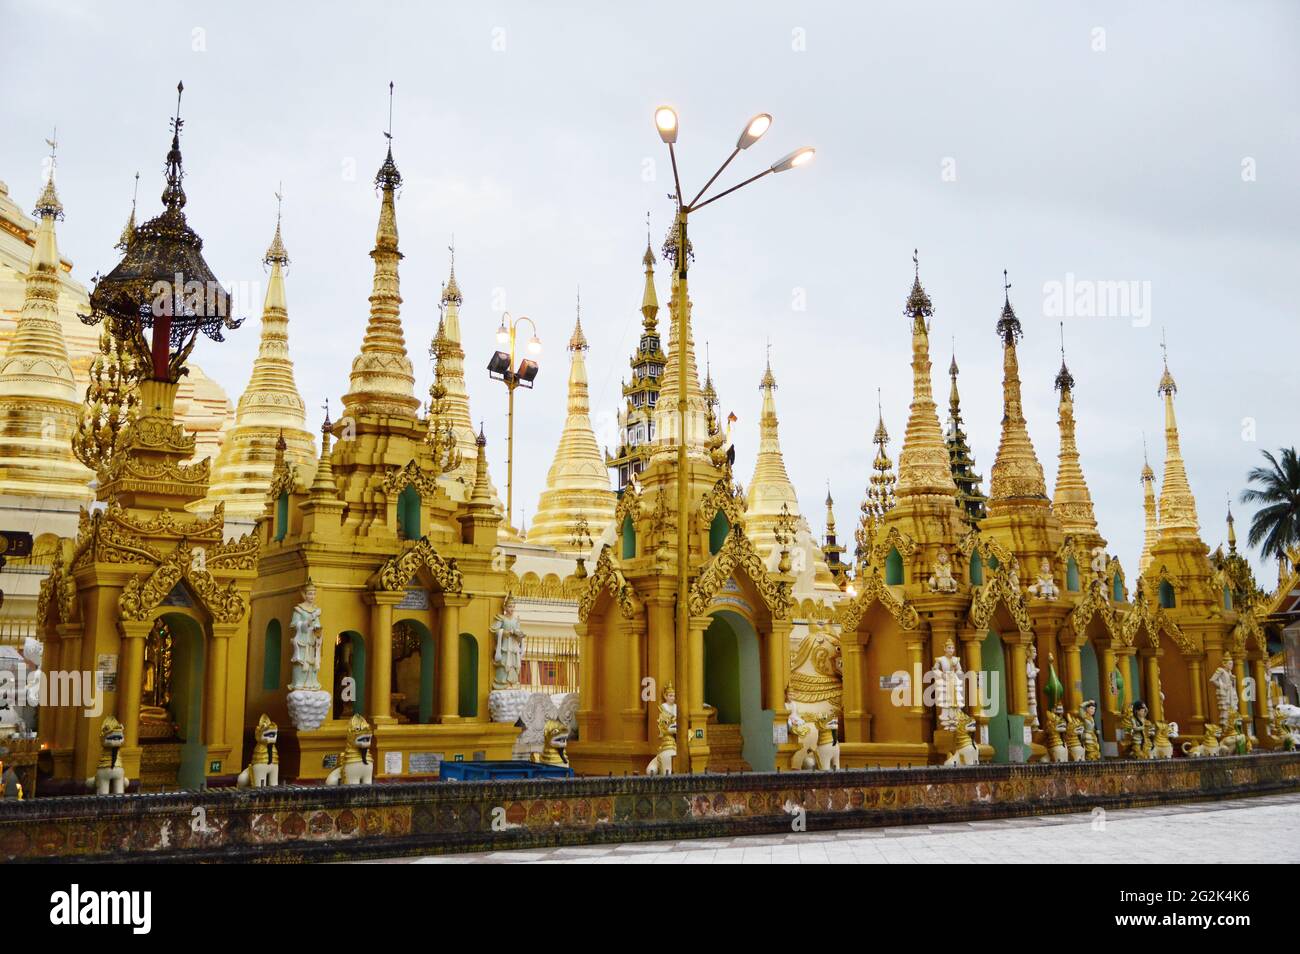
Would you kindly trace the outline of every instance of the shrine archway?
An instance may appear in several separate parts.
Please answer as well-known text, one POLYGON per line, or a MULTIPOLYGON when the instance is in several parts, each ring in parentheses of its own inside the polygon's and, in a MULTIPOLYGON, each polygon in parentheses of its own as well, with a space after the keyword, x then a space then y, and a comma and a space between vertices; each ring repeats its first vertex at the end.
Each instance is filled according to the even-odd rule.
MULTIPOLYGON (((979 681, 987 716, 988 744, 994 748, 994 762, 1008 762, 1011 738, 1010 710, 1007 677, 1006 655, 1000 635, 994 630, 989 630, 981 644, 979 681)), ((966 702, 970 707, 972 699, 966 702)))
POLYGON ((196 789, 204 787, 207 767, 207 749, 203 721, 205 679, 206 643, 202 626, 193 616, 178 612, 168 612, 158 617, 171 633, 171 713, 181 745, 177 781, 180 789, 196 789))
POLYGON ((739 724, 743 742, 742 755, 753 771, 774 771, 776 766, 776 747, 772 737, 773 710, 762 708, 762 687, 759 637, 751 621, 739 613, 727 609, 712 613, 710 624, 704 635, 704 701, 717 709, 717 722, 722 725, 739 724))
POLYGON ((366 650, 364 637, 358 632, 349 630, 339 633, 335 639, 333 677, 333 705, 332 718, 337 719, 349 718, 352 714, 365 712, 366 662, 366 650))

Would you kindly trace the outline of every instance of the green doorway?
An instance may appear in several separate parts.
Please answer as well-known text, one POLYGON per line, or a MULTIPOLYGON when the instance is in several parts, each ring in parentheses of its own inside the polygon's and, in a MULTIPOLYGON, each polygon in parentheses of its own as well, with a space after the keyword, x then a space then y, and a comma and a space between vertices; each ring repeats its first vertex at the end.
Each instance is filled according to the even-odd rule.
MULTIPOLYGON (((979 675, 982 685, 981 693, 986 703, 985 709, 988 719, 988 744, 994 748, 994 762, 1008 762, 1010 747, 1010 713, 1007 701, 1007 684, 1005 660, 1002 642, 998 633, 990 630, 981 644, 981 661, 982 671, 979 675)), ((967 699, 968 704, 974 701, 967 699)))
POLYGON ((721 611, 714 614, 704 637, 704 701, 716 708, 719 724, 740 724, 744 759, 754 771, 774 771, 776 766, 776 747, 772 737, 773 710, 762 709, 760 650, 757 634, 749 621, 733 611, 721 611))
POLYGON ((202 626, 192 617, 179 613, 168 613, 161 618, 172 634, 172 713, 182 744, 177 779, 178 786, 185 791, 205 787, 207 748, 203 732, 203 717, 205 670, 205 642, 202 626))

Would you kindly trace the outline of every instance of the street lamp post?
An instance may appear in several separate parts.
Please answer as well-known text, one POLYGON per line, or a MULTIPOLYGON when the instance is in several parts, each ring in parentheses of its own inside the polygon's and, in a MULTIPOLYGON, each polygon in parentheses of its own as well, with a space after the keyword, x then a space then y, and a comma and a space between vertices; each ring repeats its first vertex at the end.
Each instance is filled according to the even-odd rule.
POLYGON ((674 296, 677 349, 678 478, 677 483, 677 568, 678 584, 674 654, 677 693, 686 700, 686 718, 678 718, 677 750, 687 774, 691 772, 689 723, 692 694, 682 678, 688 669, 689 593, 689 543, 687 531, 689 510, 688 465, 686 434, 687 402, 687 365, 686 358, 687 326, 688 220, 691 213, 765 176, 804 165, 814 157, 816 151, 810 146, 795 150, 757 174, 703 201, 703 196, 737 155, 751 146, 767 132, 772 122, 771 114, 761 113, 748 120, 732 152, 689 203, 684 201, 674 147, 678 137, 679 123, 676 111, 670 106, 660 106, 655 113, 655 124, 661 139, 668 147, 673 171, 677 209, 675 220, 675 265, 677 280, 674 296))
POLYGON ((513 531, 513 449, 514 393, 518 387, 532 388, 539 369, 537 361, 527 357, 522 358, 516 367, 516 348, 517 330, 520 323, 527 322, 533 333, 527 344, 527 351, 534 356, 540 353, 541 345, 536 326, 532 319, 525 315, 513 320, 508 312, 503 312, 501 324, 497 332, 497 341, 500 346, 508 347, 508 351, 497 350, 488 364, 490 378, 503 381, 508 391, 507 482, 507 524, 513 531))

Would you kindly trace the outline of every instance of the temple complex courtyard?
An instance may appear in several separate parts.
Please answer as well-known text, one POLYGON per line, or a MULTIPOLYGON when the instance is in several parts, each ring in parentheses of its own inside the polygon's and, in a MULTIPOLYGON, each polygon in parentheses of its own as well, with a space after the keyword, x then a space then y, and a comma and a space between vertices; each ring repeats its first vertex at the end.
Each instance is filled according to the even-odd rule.
POLYGON ((729 838, 617 844, 390 859, 394 863, 464 864, 556 863, 561 864, 713 864, 734 863, 785 864, 948 864, 989 863, 1046 864, 1114 863, 1128 859, 1156 864, 1207 863, 1293 863, 1300 860, 1300 793, 1218 802, 1200 802, 1112 811, 832 832, 809 832, 729 838))

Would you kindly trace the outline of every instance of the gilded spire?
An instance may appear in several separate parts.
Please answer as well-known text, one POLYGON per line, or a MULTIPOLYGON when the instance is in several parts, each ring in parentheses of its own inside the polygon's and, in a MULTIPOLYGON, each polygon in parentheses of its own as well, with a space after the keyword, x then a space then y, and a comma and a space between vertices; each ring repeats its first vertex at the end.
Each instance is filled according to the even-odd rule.
MULTIPOLYGON (((412 365, 407 353, 400 315, 398 264, 403 256, 399 250, 395 206, 395 194, 402 180, 392 156, 392 131, 384 133, 388 140, 387 155, 375 178, 375 186, 382 194, 375 246, 370 254, 374 263, 374 274, 370 305, 370 316, 360 352, 353 362, 349 392, 344 397, 345 412, 352 416, 369 414, 413 416, 421 403, 414 395, 414 377, 412 365)), ((390 131, 392 85, 390 82, 390 131)))
POLYGON ((572 526, 576 517, 585 519, 590 532, 597 540, 614 518, 615 498, 609 484, 609 477, 595 437, 590 418, 588 377, 585 360, 588 343, 582 329, 579 297, 578 312, 569 345, 571 360, 568 387, 567 417, 537 509, 529 541, 571 552, 573 540, 572 526))
POLYGON ((952 477, 957 490, 957 501, 969 524, 975 525, 987 515, 986 507, 987 499, 980 486, 983 477, 974 471, 975 462, 963 427, 957 378, 959 371, 955 356, 955 340, 954 350, 949 369, 951 381, 949 408, 949 419, 946 440, 952 477))
POLYGON ((49 173, 34 211, 37 222, 32 253, 25 283, 23 304, 0 366, 0 492, 84 500, 88 497, 89 473, 73 454, 72 441, 81 405, 58 313, 61 267, 54 224, 64 213, 55 188, 56 139, 50 138, 49 173))
POLYGON ((1028 433, 1022 405, 1016 343, 1022 335, 1021 325, 1009 301, 1009 284, 1004 270, 1004 306, 997 324, 997 331, 1004 348, 1003 402, 1004 406, 1001 440, 991 474, 989 513, 996 513, 1025 506, 1036 507, 1048 505, 1044 475, 1028 433))
POLYGON ((127 222, 115 247, 121 251, 126 252, 134 240, 136 228, 136 213, 139 181, 140 175, 138 170, 135 174, 135 183, 131 211, 127 222))
MULTIPOLYGON (((895 505, 895 477, 892 470, 893 464, 887 452, 889 436, 883 420, 883 411, 880 393, 878 388, 878 422, 872 441, 878 447, 873 462, 873 473, 870 478, 868 497, 870 515, 877 526, 895 505)), ((868 508, 864 504, 864 511, 868 508)))
POLYGON ((905 306, 905 314, 911 319, 912 339, 913 398, 899 461, 899 475, 896 494, 900 498, 925 495, 955 496, 956 488, 952 479, 948 454, 932 394, 931 367, 929 352, 929 320, 933 314, 932 302, 919 281, 919 257, 914 250, 914 283, 905 306))
POLYGON ((277 216, 274 234, 263 261, 271 268, 264 302, 258 351, 248 384, 238 401, 234 422, 214 463, 208 499, 224 501, 228 517, 255 519, 264 510, 264 499, 273 476, 275 460, 272 443, 273 435, 278 432, 288 448, 287 459, 293 464, 307 464, 316 457, 312 434, 306 430, 305 404, 297 387, 289 348, 287 303, 283 270, 290 262, 281 236, 282 192, 276 191, 277 216))
POLYGON ((1154 548, 1159 541, 1160 531, 1155 490, 1154 486, 1155 478, 1154 472, 1148 461, 1145 434, 1143 438, 1144 462, 1141 474, 1144 498, 1144 541, 1139 563, 1139 574, 1144 574, 1151 561, 1154 548))
POLYGON ((1055 387, 1059 391, 1058 420, 1060 439, 1057 476, 1053 500, 1053 510, 1059 519, 1065 533, 1078 537, 1089 549, 1105 544, 1099 535, 1092 500, 1080 465, 1075 436, 1075 422, 1072 392, 1074 380, 1067 367, 1062 343, 1062 364, 1055 381, 1055 387))
POLYGON ((1179 434, 1175 415, 1174 398, 1177 388, 1167 364, 1167 350, 1162 340, 1162 348, 1165 352, 1164 368, 1157 392, 1165 398, 1165 417, 1166 457, 1159 501, 1160 531, 1161 540, 1177 538, 1198 540, 1199 525, 1194 498, 1188 480, 1181 452, 1179 434))
POLYGON ((324 405, 325 415, 321 430, 322 435, 320 455, 310 492, 310 497, 314 500, 333 497, 337 497, 337 486, 334 480, 331 461, 331 451, 332 423, 329 416, 328 401, 324 405))
POLYGON ((449 277, 442 290, 441 301, 444 305, 448 304, 463 305, 463 297, 458 286, 455 273, 455 247, 453 234, 451 245, 449 246, 450 260, 449 277))
POLYGON ((747 500, 746 529, 764 554, 770 554, 776 543, 776 526, 783 509, 797 517, 799 513, 797 496, 788 476, 779 441, 779 422, 775 402, 776 380, 771 368, 769 344, 769 354, 760 383, 762 394, 762 407, 759 426, 759 442, 753 475, 748 487, 747 500))
MULTIPOLYGON (((677 445, 681 425, 678 421, 676 396, 678 392, 677 379, 678 374, 677 305, 676 285, 679 280, 675 269, 672 280, 674 290, 669 306, 671 317, 667 353, 658 387, 659 393, 666 398, 656 404, 653 421, 657 453, 666 453, 677 445)), ((685 428, 688 451, 698 456, 707 455, 706 441, 708 436, 706 402, 700 384, 694 346, 691 312, 693 307, 688 292, 686 299, 686 331, 687 414, 685 428)), ((665 241, 664 249, 670 251, 676 248, 676 223, 665 241)))
POLYGON ((642 261, 645 271, 644 289, 641 307, 643 322, 644 333, 654 335, 657 330, 657 314, 659 308, 654 281, 654 272, 655 258, 652 248, 649 231, 649 213, 647 213, 647 245, 642 261))
POLYGON ((826 511, 826 531, 829 536, 834 536, 836 527, 833 508, 834 504, 828 481, 827 494, 825 501, 826 511))
POLYGON ((455 446, 461 460, 460 466, 451 472, 458 482, 448 489, 455 495, 464 494, 467 498, 475 478, 476 436, 473 426, 464 372, 464 354, 459 313, 463 300, 455 278, 454 265, 455 249, 454 239, 448 247, 450 259, 449 276, 441 297, 442 307, 438 333, 430 352, 436 357, 439 380, 445 391, 443 396, 445 420, 450 425, 455 438, 455 446))
POLYGON ((1229 500, 1226 519, 1227 525, 1227 537, 1231 554, 1236 554, 1236 544, 1235 521, 1231 511, 1231 505, 1229 500))

